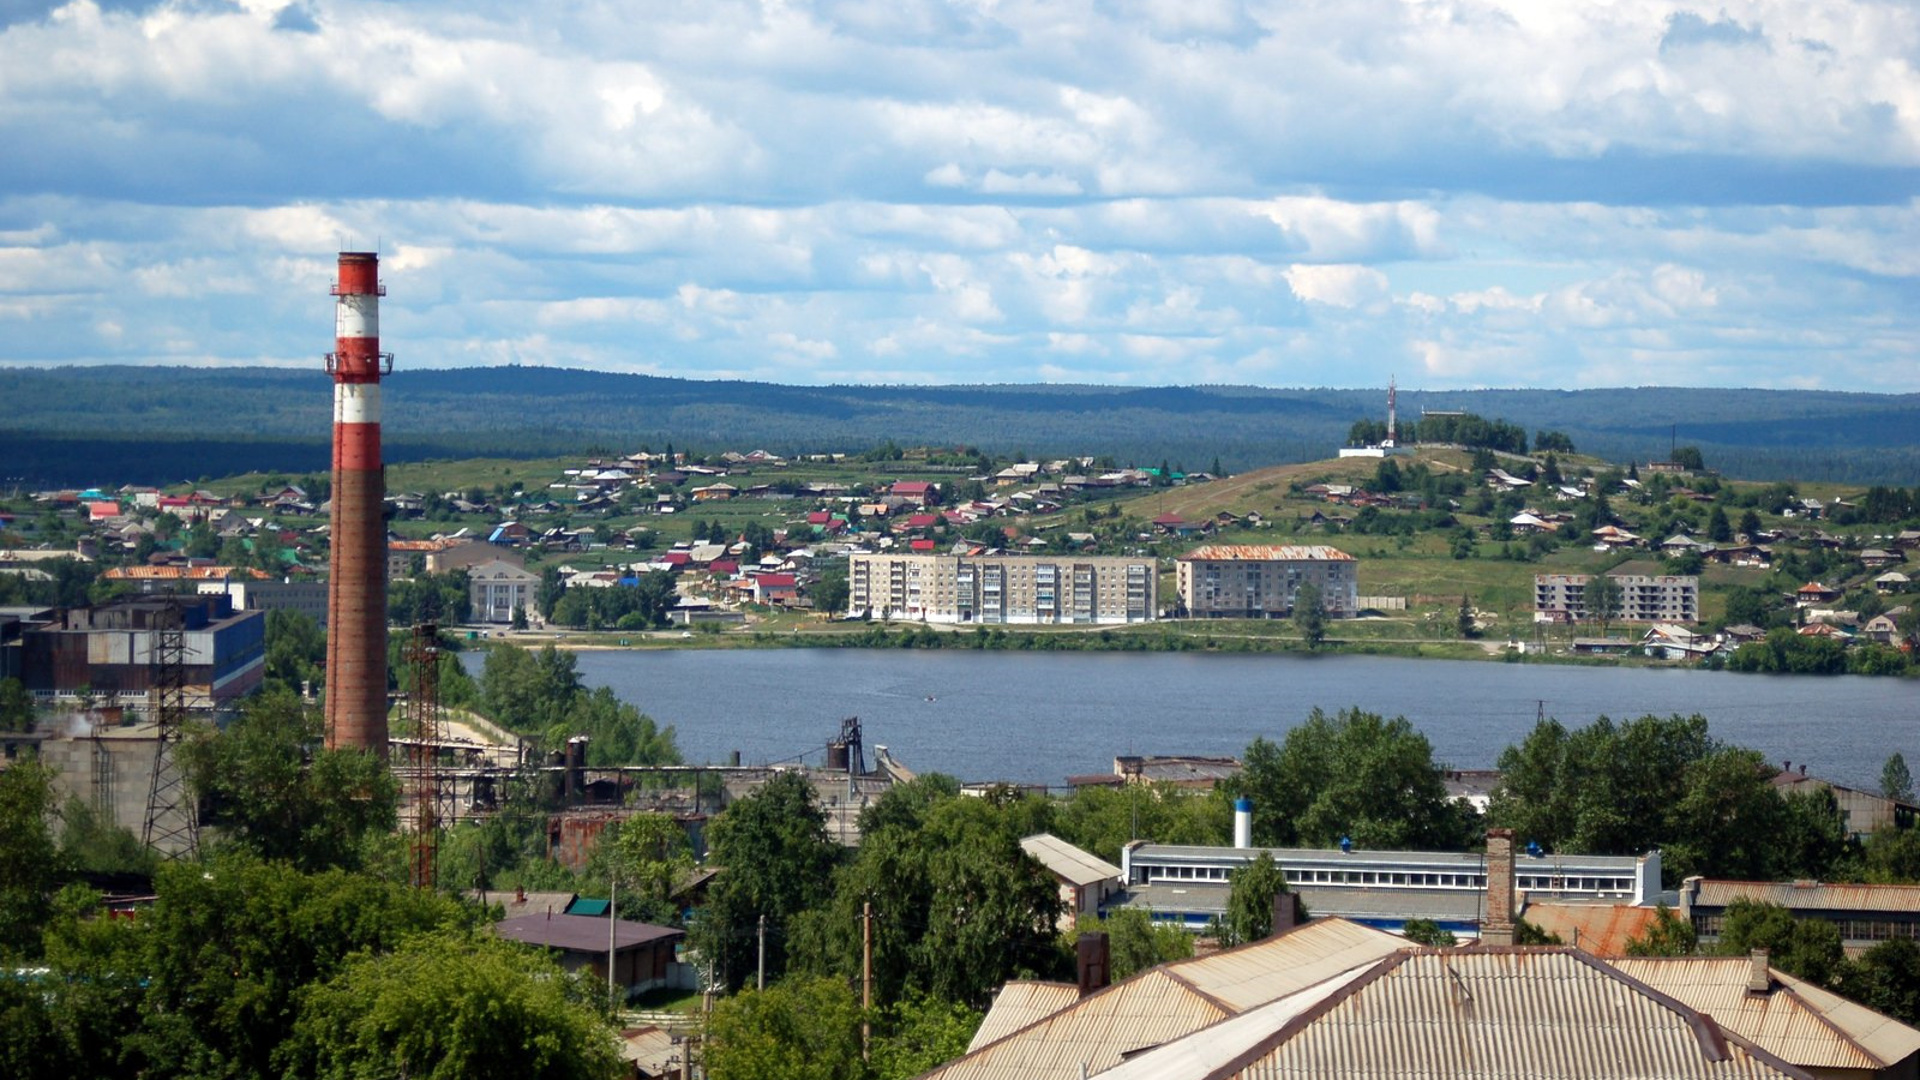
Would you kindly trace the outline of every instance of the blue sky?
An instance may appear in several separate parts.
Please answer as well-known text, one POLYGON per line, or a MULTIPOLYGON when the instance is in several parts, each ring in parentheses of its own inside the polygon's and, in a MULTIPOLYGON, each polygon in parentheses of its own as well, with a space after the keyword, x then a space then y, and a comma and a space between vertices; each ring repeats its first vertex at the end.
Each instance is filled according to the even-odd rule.
POLYGON ((315 365, 330 346, 332 253, 345 243, 384 252, 384 342, 404 368, 528 364, 787 382, 1062 382, 1413 387, 1691 385, 1920 392, 1920 4, 1818 0, 1716 4, 1582 0, 1156 0, 729 2, 206 0, 53 4, 0 0, 0 364, 145 363, 315 365))

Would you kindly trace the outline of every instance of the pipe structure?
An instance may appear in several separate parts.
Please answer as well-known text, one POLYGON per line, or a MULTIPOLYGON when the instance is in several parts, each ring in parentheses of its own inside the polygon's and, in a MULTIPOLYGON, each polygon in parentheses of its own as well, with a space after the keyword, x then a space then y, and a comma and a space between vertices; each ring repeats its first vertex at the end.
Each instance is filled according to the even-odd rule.
POLYGON ((379 299, 385 290, 378 282, 378 255, 370 252, 340 252, 336 286, 336 349, 327 356, 327 369, 334 381, 334 407, 325 737, 328 748, 357 748, 385 755, 388 741, 386 532, 384 518, 384 471, 381 454, 381 376, 390 372, 392 359, 379 348, 379 299))

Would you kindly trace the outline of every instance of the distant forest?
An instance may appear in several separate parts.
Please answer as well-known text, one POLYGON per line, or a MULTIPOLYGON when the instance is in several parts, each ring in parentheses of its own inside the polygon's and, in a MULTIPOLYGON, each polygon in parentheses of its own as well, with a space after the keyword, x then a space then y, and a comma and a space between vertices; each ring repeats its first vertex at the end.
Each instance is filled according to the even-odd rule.
MULTIPOLYGON (((386 381, 385 431, 390 462, 487 455, 527 457, 672 444, 693 450, 859 451, 890 439, 901 445, 972 446, 997 455, 1107 455, 1124 462, 1206 469, 1217 459, 1229 470, 1330 457, 1360 420, 1384 420, 1385 390, 1277 389, 1225 386, 1129 388, 1069 385, 890 386, 796 386, 512 366, 397 372, 386 381)), ((67 367, 0 371, 0 483, 33 486, 119 480, 166 484, 250 470, 315 471, 327 467, 332 386, 321 371, 258 368, 67 367)), ((1417 421, 1423 410, 1466 411, 1532 432, 1564 432, 1580 451, 1620 461, 1665 459, 1673 441, 1702 450, 1707 466, 1738 478, 1907 484, 1920 474, 1920 396, 1799 391, 1634 388, 1574 391, 1514 390, 1399 392, 1400 417, 1417 421)))

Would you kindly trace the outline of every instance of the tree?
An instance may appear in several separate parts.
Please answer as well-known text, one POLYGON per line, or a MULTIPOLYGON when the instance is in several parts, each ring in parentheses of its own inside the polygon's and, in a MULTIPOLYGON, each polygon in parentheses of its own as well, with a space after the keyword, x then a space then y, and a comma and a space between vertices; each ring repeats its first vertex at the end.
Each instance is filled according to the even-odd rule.
POLYGON ((62 873, 62 863, 50 823, 54 807, 53 770, 35 760, 25 760, 0 771, 0 958, 37 956, 40 950, 40 929, 49 914, 52 898, 62 873))
POLYGON ((920 994, 877 1008, 869 1072, 873 1080, 910 1080, 964 1054, 984 1015, 968 1006, 920 994))
POLYGON ((758 922, 764 916, 771 931, 766 936, 766 972, 775 979, 786 969, 790 924, 802 912, 818 906, 825 898, 836 853, 825 832, 825 816, 816 801, 811 785, 796 773, 781 773, 719 814, 709 826, 710 863, 724 869, 710 889, 708 902, 690 928, 690 942, 712 966, 718 983, 731 989, 743 985, 755 972, 758 922))
POLYGON ((1309 583, 1299 586, 1293 598, 1292 621, 1310 650, 1316 650, 1324 642, 1326 635, 1326 617, 1322 595, 1318 586, 1309 583))
POLYGON ((641 813, 611 825, 596 844, 591 862, 591 873, 618 881, 621 917, 655 923, 675 922, 679 913, 672 899, 675 890, 695 867, 691 844, 686 830, 669 814, 641 813))
POLYGON ((1724 913, 1720 938, 1713 951, 1719 955, 1746 956, 1752 949, 1768 949, 1770 965, 1822 986, 1831 986, 1845 961, 1839 929, 1833 923, 1822 919, 1797 919, 1783 906, 1740 898, 1729 903, 1724 913))
POLYGON ((1136 838, 1164 844, 1213 844, 1230 833, 1232 811, 1223 791, 1196 792, 1169 784, 1132 783, 1118 786, 1090 786, 1077 789, 1072 798, 1057 806, 1053 831, 1064 840, 1118 865, 1125 843, 1136 838))
POLYGON ((9 677, 0 680, 0 731, 20 732, 31 731, 34 725, 35 707, 32 697, 18 678, 9 677))
POLYGON ((930 792, 911 793, 907 807, 884 808, 871 819, 887 823, 870 830, 863 816, 862 841, 856 858, 835 877, 833 903, 807 915, 794 932, 807 971, 850 978, 861 971, 861 921, 865 904, 871 904, 875 995, 888 1001, 916 991, 971 1005, 985 1003, 995 988, 1011 977, 1046 977, 1064 965, 1055 930, 1060 910, 1056 883, 1020 846, 1020 838, 1048 830, 1052 808, 1046 800, 1005 789, 977 798, 930 792))
POLYGON ((1264 849, 1251 861, 1229 872, 1230 891, 1226 915, 1211 930, 1223 948, 1265 939, 1273 932, 1273 905, 1276 897, 1289 891, 1283 871, 1264 849))
POLYGON ((1459 943, 1456 935, 1428 919, 1410 919, 1403 924, 1402 933, 1409 940, 1421 945, 1438 948, 1453 948, 1459 943))
POLYGON ((1672 462, 1680 467, 1689 471, 1696 472, 1705 471, 1705 465, 1701 450, 1696 446, 1676 447, 1672 453, 1671 458, 1672 462))
POLYGON ((836 564, 824 570, 819 578, 808 590, 815 613, 831 614, 843 611, 848 603, 849 589, 846 565, 836 564))
POLYGON ((274 609, 267 613, 265 632, 266 678, 268 683, 299 694, 309 685, 317 686, 323 683, 326 646, 325 634, 311 616, 288 609, 274 609))
POLYGON ((1914 789, 1912 776, 1902 754, 1895 752, 1885 762, 1881 776, 1881 790, 1885 798, 1906 802, 1912 802, 1914 797, 1914 789))
POLYGON ((282 1074, 275 1066, 276 1053, 291 1037, 302 987, 333 977, 356 952, 390 952, 415 933, 468 926, 474 913, 449 897, 338 870, 306 875, 285 863, 263 862, 236 852, 203 864, 164 864, 156 880, 157 902, 141 916, 146 955, 140 969, 147 980, 138 1048, 153 1064, 146 1074, 241 1078, 282 1074))
POLYGON ((510 629, 517 631, 526 631, 529 627, 529 621, 526 609, 523 605, 515 605, 512 611, 510 625, 510 629))
POLYGON ((1733 529, 1725 510, 1717 504, 1710 512, 1707 525, 1709 539, 1718 543, 1730 542, 1733 538, 1733 529))
POLYGON ((1462 595, 1456 619, 1458 635, 1465 640, 1471 640, 1479 637, 1480 631, 1469 595, 1462 595))
POLYGON ((1119 908, 1104 918, 1082 918, 1075 929, 1075 935, 1096 930, 1108 934, 1110 973, 1113 980, 1118 981, 1159 964, 1190 957, 1193 949, 1193 935, 1181 927, 1154 923, 1146 911, 1138 908, 1119 908))
POLYGON ((306 870, 360 865, 364 840, 391 831, 396 823, 397 789, 384 760, 357 750, 322 748, 323 721, 317 710, 306 707, 292 693, 278 689, 249 698, 228 730, 198 729, 181 745, 180 758, 190 787, 211 805, 209 823, 221 826, 227 841, 267 859, 280 859, 306 870))
POLYGON ((762 991, 747 990, 718 1002, 706 1027, 705 1074, 712 1080, 758 1080, 775 1076, 788 1080, 865 1080, 860 1037, 861 1009, 851 990, 841 980, 816 977, 796 977, 762 991))
POLYGON ((1575 452, 1574 444, 1568 435, 1563 432, 1554 430, 1541 430, 1536 433, 1534 440, 1534 448, 1536 452, 1556 452, 1570 455, 1575 452))
POLYGON ((1470 845, 1479 829, 1470 809, 1449 799, 1429 742, 1401 716, 1391 720, 1352 708, 1330 716, 1316 708, 1303 723, 1289 731, 1280 745, 1258 737, 1245 753, 1245 767, 1232 790, 1253 800, 1255 843, 1267 846, 1332 846, 1346 836, 1356 845, 1376 849, 1453 850, 1470 845))
POLYGON ((1603 573, 1591 576, 1584 589, 1583 601, 1588 619, 1599 625, 1603 636, 1613 620, 1619 616, 1623 598, 1622 588, 1615 578, 1603 573))
POLYGON ((1738 532, 1745 536, 1749 542, 1754 542, 1756 535, 1762 530, 1762 522, 1754 509, 1748 508, 1742 514, 1738 523, 1738 532))
POLYGON ((517 1080, 530 1076, 572 1080, 608 1080, 622 1065, 612 1031, 594 1007, 601 993, 585 975, 564 973, 545 953, 483 933, 443 932, 413 936, 392 952, 357 955, 329 980, 308 986, 300 995, 300 1008, 290 1041, 273 1056, 286 1073, 328 1080, 358 1080, 395 1075, 443 1080, 517 1080))
POLYGON ((1652 922, 1627 942, 1626 953, 1630 956, 1689 956, 1698 949, 1697 936, 1690 922, 1682 918, 1663 902, 1657 906, 1652 922))
POLYGON ((1837 989, 1843 996, 1909 1025, 1920 1022, 1920 944, 1906 938, 1894 938, 1879 943, 1870 948, 1857 960, 1844 965, 1837 979, 1837 989))

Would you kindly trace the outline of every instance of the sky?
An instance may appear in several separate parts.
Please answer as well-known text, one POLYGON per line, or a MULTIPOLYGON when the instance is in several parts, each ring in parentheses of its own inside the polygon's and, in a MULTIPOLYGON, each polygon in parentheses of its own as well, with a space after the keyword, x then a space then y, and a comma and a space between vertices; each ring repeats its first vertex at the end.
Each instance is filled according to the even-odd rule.
POLYGON ((1920 392, 1920 3, 1835 0, 1432 0, 821 0, 817 2, 526 0, 0 2, 0 365, 101 363, 314 366, 331 347, 333 253, 343 248, 382 252, 384 345, 400 368, 541 365, 800 384, 1037 382, 1451 388, 1675 385, 1920 392))

